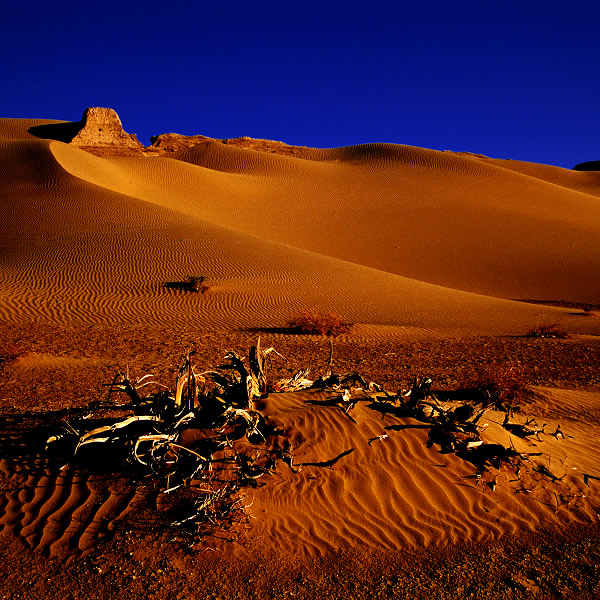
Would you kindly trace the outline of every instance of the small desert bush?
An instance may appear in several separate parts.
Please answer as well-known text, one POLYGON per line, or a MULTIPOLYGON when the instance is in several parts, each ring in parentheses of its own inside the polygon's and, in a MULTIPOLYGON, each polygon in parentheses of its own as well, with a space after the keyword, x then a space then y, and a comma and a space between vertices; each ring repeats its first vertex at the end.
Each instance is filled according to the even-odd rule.
POLYGON ((503 365, 494 365, 486 368, 480 372, 473 382, 473 387, 487 393, 491 402, 499 409, 506 409, 518 410, 520 402, 530 394, 529 390, 526 383, 523 371, 520 367, 503 365))
POLYGON ((23 353, 17 346, 11 343, 8 343, 1 347, 0 348, 0 368, 4 365, 9 364, 15 361, 18 357, 22 355, 23 353))
POLYGON ((208 289, 208 285, 205 284, 205 276, 197 276, 189 275, 185 278, 185 282, 188 286, 190 290, 201 293, 205 293, 208 289))
POLYGON ((164 284, 164 288, 179 289, 203 294, 210 288, 205 282, 206 277, 202 276, 187 275, 183 281, 169 281, 164 284))
POLYGON ((313 309, 302 313, 297 317, 291 320, 289 324, 290 328, 300 333, 330 336, 336 336, 348 332, 352 325, 344 320, 340 315, 330 312, 322 312, 313 309))
POLYGON ((558 324, 543 324, 529 331, 526 335, 526 337, 552 338, 565 339, 569 337, 569 334, 558 324))

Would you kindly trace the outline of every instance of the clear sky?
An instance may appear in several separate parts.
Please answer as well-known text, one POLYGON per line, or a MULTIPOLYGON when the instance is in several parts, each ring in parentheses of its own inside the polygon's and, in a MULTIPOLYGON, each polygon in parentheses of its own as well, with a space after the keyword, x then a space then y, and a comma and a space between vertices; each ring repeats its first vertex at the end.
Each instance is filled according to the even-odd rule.
POLYGON ((600 159, 600 1, 447 1, 441 2, 292 0, 268 1, 155 1, 49 2, 8 0, 0 9, 0 117, 37 117, 77 121, 87 106, 109 106, 119 113, 125 129, 147 144, 150 135, 169 132, 225 138, 245 135, 316 147, 333 147, 369 142, 390 142, 443 150, 469 151, 499 158, 510 158, 569 167, 583 161, 600 159))

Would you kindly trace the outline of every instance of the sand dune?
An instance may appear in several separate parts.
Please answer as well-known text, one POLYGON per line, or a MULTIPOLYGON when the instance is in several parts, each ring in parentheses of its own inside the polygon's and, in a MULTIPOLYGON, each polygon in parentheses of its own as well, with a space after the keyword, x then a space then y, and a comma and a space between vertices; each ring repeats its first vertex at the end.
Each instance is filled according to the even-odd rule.
POLYGON ((555 298, 584 301, 597 297, 598 231, 600 209, 597 197, 472 159, 426 150, 378 146, 351 148, 329 153, 330 160, 300 160, 208 142, 174 155, 189 164, 163 164, 170 159, 158 158, 156 164, 144 159, 106 159, 100 164, 88 155, 84 157, 65 145, 52 144, 52 151, 66 170, 77 177, 194 215, 230 228, 384 271, 453 288, 509 298, 555 298))
POLYGON ((525 175, 569 189, 596 196, 600 196, 599 186, 600 182, 600 173, 591 171, 581 172, 546 165, 510 160, 502 160, 486 159, 491 163, 502 168, 521 173, 525 175), (577 173, 583 173, 586 175, 582 177, 577 173))
POLYGON ((1 121, 0 167, 6 201, 2 205, 3 275, 0 314, 9 321, 45 319, 60 323, 126 322, 167 323, 192 319, 219 328, 282 326, 301 309, 313 307, 337 311, 356 323, 446 331, 515 333, 540 322, 566 319, 574 330, 594 331, 598 322, 573 318, 561 309, 514 304, 498 298, 527 298, 590 301, 597 300, 600 209, 598 198, 573 188, 591 189, 595 174, 540 167, 544 177, 510 171, 484 160, 417 148, 377 144, 330 150, 304 150, 302 158, 265 153, 210 141, 165 157, 97 157, 61 142, 34 139, 26 130, 41 120, 1 121), (164 289, 162 284, 189 274, 206 275, 212 291, 201 298, 164 289))
POLYGON ((36 136, 28 131, 30 128, 42 125, 50 125, 64 123, 64 121, 47 119, 39 119, 35 118, 27 119, 28 118, 22 119, 0 118, 0 139, 5 140, 15 140, 38 139, 36 136))

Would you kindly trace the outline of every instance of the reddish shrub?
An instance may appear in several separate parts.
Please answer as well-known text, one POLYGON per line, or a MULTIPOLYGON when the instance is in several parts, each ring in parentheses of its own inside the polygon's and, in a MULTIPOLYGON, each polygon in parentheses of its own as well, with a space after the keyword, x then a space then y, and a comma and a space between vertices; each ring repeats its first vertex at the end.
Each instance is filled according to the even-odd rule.
POLYGON ((474 387, 488 393, 491 401, 499 409, 518 409, 519 402, 530 393, 527 387, 522 369, 520 367, 501 365, 493 365, 483 370, 473 383, 474 387))
POLYGON ((301 315, 293 319, 290 323, 290 327, 298 332, 306 334, 315 334, 329 336, 336 336, 348 332, 351 327, 351 324, 343 320, 341 316, 330 312, 321 312, 313 309, 308 311, 304 311, 301 315))
POLYGON ((10 343, 0 348, 0 367, 4 365, 12 362, 18 358, 23 352, 13 344, 10 343))
POLYGON ((555 338, 564 339, 569 338, 569 334, 558 324, 542 324, 527 333, 525 337, 555 338))

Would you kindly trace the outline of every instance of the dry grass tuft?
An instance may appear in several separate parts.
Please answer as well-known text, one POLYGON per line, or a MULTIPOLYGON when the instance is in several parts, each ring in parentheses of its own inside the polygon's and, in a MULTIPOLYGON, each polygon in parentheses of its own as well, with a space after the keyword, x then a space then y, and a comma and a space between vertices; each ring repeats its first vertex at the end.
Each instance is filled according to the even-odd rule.
POLYGON ((299 316, 291 320, 289 324, 290 328, 300 333, 329 336, 336 336, 348 332, 352 325, 344 320, 340 315, 330 312, 322 312, 312 308, 311 310, 305 311, 299 316))

